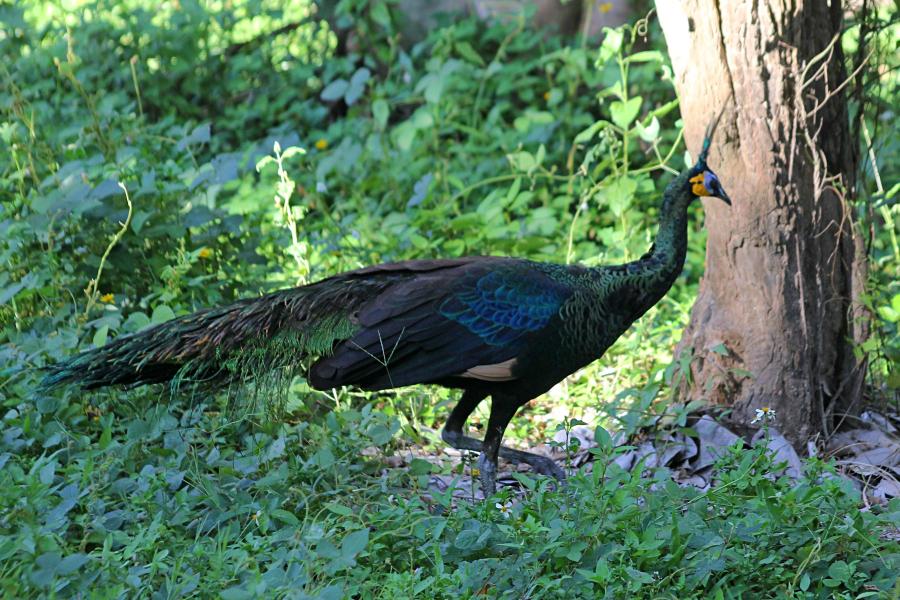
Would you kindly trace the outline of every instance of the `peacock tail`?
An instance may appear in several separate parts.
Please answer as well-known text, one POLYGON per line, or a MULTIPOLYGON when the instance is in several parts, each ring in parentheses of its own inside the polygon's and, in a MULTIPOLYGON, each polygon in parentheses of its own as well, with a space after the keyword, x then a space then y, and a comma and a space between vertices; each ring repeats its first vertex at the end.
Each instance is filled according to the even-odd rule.
POLYGON ((173 382, 220 387, 286 368, 295 370, 306 357, 327 354, 337 341, 349 338, 357 329, 352 316, 355 307, 398 280, 388 272, 376 277, 359 277, 365 269, 303 287, 279 291, 258 298, 241 300, 224 307, 201 310, 117 339, 102 347, 86 351, 68 360, 49 367, 42 384, 45 389, 68 383, 78 383, 84 390, 113 385, 135 386, 152 383, 173 382))

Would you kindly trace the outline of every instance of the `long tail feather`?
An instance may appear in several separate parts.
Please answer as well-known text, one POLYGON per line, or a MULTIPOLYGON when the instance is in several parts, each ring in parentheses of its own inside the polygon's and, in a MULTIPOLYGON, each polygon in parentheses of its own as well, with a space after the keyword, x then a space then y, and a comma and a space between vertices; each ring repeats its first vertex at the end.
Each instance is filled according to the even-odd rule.
POLYGON ((336 341, 349 337, 356 327, 348 316, 370 287, 356 281, 352 287, 339 280, 330 280, 316 285, 279 292, 255 299, 243 300, 222 308, 204 310, 177 318, 135 334, 121 337, 102 347, 84 352, 68 360, 49 367, 42 384, 45 389, 68 383, 76 383, 86 390, 112 385, 130 385, 189 380, 215 386, 224 385, 237 378, 245 379, 288 366, 297 366, 306 355, 328 353, 336 341))

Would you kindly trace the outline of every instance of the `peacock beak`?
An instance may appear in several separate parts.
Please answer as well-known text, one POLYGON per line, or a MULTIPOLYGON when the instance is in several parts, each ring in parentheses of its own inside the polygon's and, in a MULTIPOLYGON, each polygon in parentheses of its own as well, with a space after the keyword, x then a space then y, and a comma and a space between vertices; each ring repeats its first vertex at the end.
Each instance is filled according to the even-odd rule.
POLYGON ((717 197, 730 207, 732 204, 729 196, 721 189, 720 188, 716 194, 716 198, 717 197))

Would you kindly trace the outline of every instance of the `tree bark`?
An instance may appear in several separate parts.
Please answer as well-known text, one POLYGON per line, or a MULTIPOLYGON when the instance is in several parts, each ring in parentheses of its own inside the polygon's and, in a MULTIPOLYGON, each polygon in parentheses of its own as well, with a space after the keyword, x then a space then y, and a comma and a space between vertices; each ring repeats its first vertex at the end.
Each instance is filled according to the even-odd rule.
POLYGON ((696 153, 706 125, 726 106, 708 161, 734 202, 731 209, 713 200, 705 202, 708 234, 706 272, 679 350, 692 353, 691 377, 684 387, 687 397, 733 406, 732 421, 748 424, 757 408, 768 406, 776 411, 777 426, 796 446, 820 432, 827 433, 859 405, 866 364, 854 358, 853 345, 865 336, 865 319, 857 302, 866 278, 865 254, 855 230, 847 196, 853 191, 856 162, 843 85, 846 78, 838 35, 841 27, 841 0, 656 0, 656 6, 671 58, 688 141, 696 153))

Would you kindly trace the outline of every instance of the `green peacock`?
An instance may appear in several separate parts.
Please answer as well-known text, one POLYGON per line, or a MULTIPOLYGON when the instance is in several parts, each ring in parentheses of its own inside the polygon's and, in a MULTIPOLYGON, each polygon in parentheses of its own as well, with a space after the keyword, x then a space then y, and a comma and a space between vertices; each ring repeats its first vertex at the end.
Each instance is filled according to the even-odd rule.
POLYGON ((683 268, 687 246, 688 207, 697 197, 712 196, 731 203, 707 161, 714 124, 708 130, 696 164, 673 179, 663 194, 657 237, 649 252, 633 263, 595 268, 541 263, 517 258, 482 256, 442 260, 415 260, 378 265, 333 276, 315 283, 182 316, 86 352, 50 367, 44 383, 48 387, 74 382, 87 389, 113 385, 134 385, 187 380, 212 385, 228 385, 240 378, 311 363, 305 375, 312 387, 323 390, 344 386, 378 390, 425 383, 463 390, 443 429, 442 438, 454 448, 481 452, 478 462, 484 494, 494 493, 498 457, 531 465, 538 472, 564 479, 564 471, 550 458, 501 446, 504 431, 518 409, 572 373, 597 359, 641 316, 665 295, 683 268), (463 434, 467 417, 489 395, 493 400, 483 441, 463 434))

